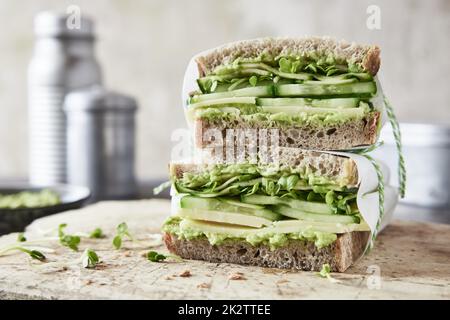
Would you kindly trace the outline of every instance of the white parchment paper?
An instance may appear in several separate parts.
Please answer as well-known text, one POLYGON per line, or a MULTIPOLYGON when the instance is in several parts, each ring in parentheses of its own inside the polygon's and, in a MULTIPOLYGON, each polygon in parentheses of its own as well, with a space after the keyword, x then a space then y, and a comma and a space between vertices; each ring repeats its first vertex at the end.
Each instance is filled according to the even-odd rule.
MULTIPOLYGON (((358 182, 359 186, 357 194, 357 204, 362 216, 369 226, 372 234, 376 232, 376 228, 380 213, 379 206, 378 181, 378 177, 375 169, 372 163, 364 156, 356 154, 341 152, 327 152, 327 153, 349 157, 356 162, 358 173, 358 182)), ((389 167, 378 161, 383 175, 383 179, 385 187, 384 194, 384 215, 381 221, 379 232, 380 231, 385 228, 388 223, 392 220, 394 210, 398 201, 398 189, 388 185, 390 176, 389 167)))

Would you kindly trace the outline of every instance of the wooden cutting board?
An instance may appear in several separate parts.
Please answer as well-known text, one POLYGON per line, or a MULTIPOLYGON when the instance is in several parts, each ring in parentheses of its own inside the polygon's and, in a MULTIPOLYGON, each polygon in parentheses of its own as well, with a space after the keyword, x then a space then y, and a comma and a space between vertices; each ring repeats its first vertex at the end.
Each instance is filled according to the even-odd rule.
MULTIPOLYGON (((61 223, 68 223, 67 233, 88 232, 100 226, 109 237, 101 240, 82 240, 79 253, 58 245, 57 241, 50 242, 46 245, 54 248, 56 252, 47 254, 49 265, 31 261, 23 252, 0 257, 0 299, 334 299, 450 299, 450 226, 417 222, 395 221, 379 236, 375 249, 344 274, 332 274, 337 283, 320 277, 315 272, 298 272, 195 261, 152 263, 143 256, 149 249, 142 247, 152 238, 152 234, 159 233, 159 227, 169 212, 170 204, 165 200, 144 200, 125 202, 103 202, 78 210, 70 211, 41 219, 28 226, 27 239, 42 238, 39 234, 51 232, 61 223), (123 250, 114 250, 111 243, 115 227, 122 222, 127 222, 130 232, 145 243, 135 244, 125 240, 123 250), (103 263, 95 269, 84 269, 79 262, 81 252, 87 247, 95 249, 103 263), (233 280, 233 275, 240 274, 242 279, 233 280), (191 275, 183 277, 187 272, 191 275)), ((0 237, 0 247, 15 241, 17 233, 0 237)), ((160 245, 153 250, 165 251, 164 245, 160 245)))

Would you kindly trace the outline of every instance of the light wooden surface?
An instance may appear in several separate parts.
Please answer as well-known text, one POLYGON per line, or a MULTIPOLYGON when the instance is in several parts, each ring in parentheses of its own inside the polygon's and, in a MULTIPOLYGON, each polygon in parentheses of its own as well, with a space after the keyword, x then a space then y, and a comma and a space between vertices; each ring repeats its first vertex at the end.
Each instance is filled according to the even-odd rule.
MULTIPOLYGON (((128 202, 105 202, 80 210, 63 213, 39 220, 29 226, 27 235, 29 239, 40 237, 38 233, 47 232, 64 222, 68 224, 67 232, 87 232, 96 227, 101 227, 109 237, 101 240, 82 240, 79 252, 74 252, 53 242, 50 246, 57 251, 47 255, 51 264, 30 263, 29 257, 21 253, 0 257, 0 299, 228 299, 370 299, 374 298, 397 299, 401 298, 450 299, 450 226, 415 222, 396 221, 381 234, 373 251, 344 274, 333 274, 338 283, 321 278, 312 272, 293 272, 255 267, 208 263, 196 261, 153 263, 146 260, 142 255, 149 250, 126 241, 121 251, 112 250, 111 240, 116 224, 126 221, 132 233, 144 242, 149 240, 151 235, 159 232, 159 227, 169 211, 169 202, 161 200, 148 200, 128 202), (83 269, 78 261, 82 251, 87 247, 95 249, 103 262, 96 270, 83 269), (231 281, 230 276, 240 271, 245 279, 231 281), (179 276, 187 269, 192 276, 186 277, 179 276), (375 277, 378 269, 380 277, 375 277)), ((15 241, 16 233, 0 238, 0 247, 15 241)), ((162 245, 155 250, 166 251, 162 245)))

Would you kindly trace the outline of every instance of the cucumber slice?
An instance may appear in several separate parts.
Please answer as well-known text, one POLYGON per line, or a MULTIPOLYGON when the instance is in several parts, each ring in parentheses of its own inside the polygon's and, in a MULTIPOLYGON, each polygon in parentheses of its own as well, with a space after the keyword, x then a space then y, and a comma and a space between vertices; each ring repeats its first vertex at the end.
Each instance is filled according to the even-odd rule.
POLYGON ((190 104, 189 103, 188 108, 193 108, 193 109, 197 108, 214 106, 219 105, 223 105, 244 104, 248 104, 255 105, 256 103, 256 98, 254 97, 232 97, 228 98, 225 98, 213 100, 209 100, 201 102, 190 104))
POLYGON ((178 209, 175 215, 185 218, 206 221, 224 223, 259 228, 271 225, 273 221, 260 217, 246 214, 236 213, 217 211, 211 211, 199 209, 178 209))
POLYGON ((298 115, 299 113, 316 114, 329 114, 333 113, 356 117, 364 115, 365 111, 363 108, 334 109, 326 108, 299 107, 295 106, 285 106, 281 107, 273 106, 264 106, 260 107, 263 112, 272 113, 278 113, 282 112, 291 115, 298 115))
POLYGON ((288 198, 283 198, 270 196, 260 195, 251 195, 249 196, 242 196, 241 201, 245 203, 257 205, 286 205, 292 208, 297 209, 308 212, 320 214, 333 214, 332 210, 327 204, 323 203, 304 201, 288 198))
POLYGON ((325 222, 346 224, 357 223, 359 222, 357 217, 345 215, 328 214, 324 214, 310 213, 296 209, 291 208, 283 205, 278 205, 273 207, 273 210, 277 213, 281 214, 288 217, 300 220, 310 221, 325 222))
POLYGON ((280 85, 276 87, 276 94, 279 96, 317 97, 324 96, 322 97, 343 96, 354 96, 369 97, 376 94, 376 86, 375 82, 356 82, 358 83, 342 84, 337 85, 327 84, 320 85, 302 84, 294 84, 280 85))
POLYGON ((285 204, 294 209, 296 209, 312 213, 323 214, 333 214, 333 210, 325 203, 314 202, 308 201, 304 201, 295 199, 285 198, 280 198, 280 202, 281 204, 285 204))
POLYGON ((351 224, 347 224, 324 222, 311 221, 297 220, 283 220, 281 221, 273 222, 273 226, 264 229, 272 229, 274 233, 292 233, 299 232, 305 230, 310 230, 333 233, 339 234, 344 233, 355 231, 370 231, 370 229, 365 221, 361 221, 361 223, 357 224, 353 223, 351 224))
POLYGON ((191 100, 191 102, 196 103, 206 101, 221 99, 225 98, 240 97, 268 97, 273 96, 274 90, 273 85, 266 85, 268 86, 263 86, 249 87, 230 91, 206 94, 194 96, 191 100))
POLYGON ((333 99, 313 99, 311 103, 312 108, 313 107, 322 108, 355 108, 359 106, 360 99, 356 98, 335 98, 333 99))
POLYGON ((190 196, 185 196, 180 199, 180 208, 193 209, 215 210, 217 210, 221 208, 221 203, 219 200, 215 199, 208 198, 208 199, 201 198, 190 196))
POLYGON ((185 209, 216 211, 245 214, 264 218, 272 221, 279 220, 281 216, 263 207, 253 208, 245 207, 245 204, 240 205, 231 204, 229 199, 228 202, 223 201, 219 198, 202 198, 190 196, 185 196, 180 199, 180 208, 185 209))
POLYGON ((279 199, 279 197, 262 195, 258 195, 254 194, 255 195, 244 196, 246 195, 241 196, 241 202, 249 204, 260 205, 275 205, 280 204, 279 199))
POLYGON ((356 98, 345 98, 323 99, 294 98, 256 98, 256 104, 262 106, 306 106, 322 108, 354 108, 359 106, 360 99, 356 98))
POLYGON ((180 229, 183 233, 184 230, 189 230, 199 231, 204 233, 221 234, 225 234, 235 238, 244 238, 244 239, 248 236, 259 232, 261 229, 236 225, 225 224, 213 223, 205 221, 201 221, 188 219, 183 219, 180 223, 180 229))
POLYGON ((242 202, 236 200, 225 198, 220 198, 220 201, 224 202, 224 203, 236 206, 250 209, 259 210, 264 209, 264 206, 260 205, 251 204, 242 202))

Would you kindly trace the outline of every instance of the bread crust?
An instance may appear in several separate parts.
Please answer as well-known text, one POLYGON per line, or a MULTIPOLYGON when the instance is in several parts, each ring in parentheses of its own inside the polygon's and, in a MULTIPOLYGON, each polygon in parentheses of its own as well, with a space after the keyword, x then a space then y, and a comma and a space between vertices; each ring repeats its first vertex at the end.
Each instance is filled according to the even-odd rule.
POLYGON ((309 242, 297 240, 291 240, 285 245, 272 251, 267 245, 260 245, 254 246, 244 241, 226 241, 220 245, 211 245, 206 238, 201 238, 192 240, 180 239, 175 235, 168 233, 164 233, 164 241, 169 251, 185 259, 200 260, 218 263, 231 263, 264 267, 312 271, 320 271, 323 264, 328 263, 334 272, 345 272, 355 261, 361 257, 363 253, 370 234, 369 232, 350 232, 352 233, 339 234, 337 240, 332 244, 322 249, 318 249, 313 242, 309 242))
POLYGON ((298 55, 302 56, 314 54, 320 56, 326 56, 331 55, 339 60, 357 64, 373 76, 377 75, 380 65, 380 48, 375 45, 363 45, 335 39, 328 37, 305 37, 301 38, 263 38, 233 42, 210 50, 205 54, 196 58, 200 77, 210 74, 217 66, 231 64, 236 58, 256 58, 263 54, 265 54, 275 57, 294 55, 298 55))

